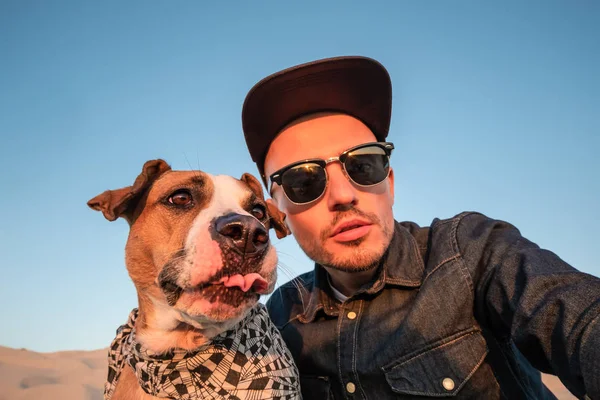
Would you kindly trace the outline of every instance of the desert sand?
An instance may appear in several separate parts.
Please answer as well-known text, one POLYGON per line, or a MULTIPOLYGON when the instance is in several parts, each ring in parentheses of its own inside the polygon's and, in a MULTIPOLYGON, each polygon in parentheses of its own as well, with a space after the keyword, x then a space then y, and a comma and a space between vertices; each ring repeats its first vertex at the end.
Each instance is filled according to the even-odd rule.
MULTIPOLYGON (((21 349, 14 349, 0 346, 0 400, 103 400, 103 384, 107 371, 107 349, 93 351, 70 351, 50 353, 42 353, 21 349)), ((564 387, 556 377, 545 375, 544 380, 550 389, 556 394, 559 399, 576 399, 564 387)))
POLYGON ((103 384, 107 371, 107 350, 87 351, 71 351, 51 353, 41 353, 20 349, 0 347, 0 400, 101 400, 103 396, 103 384))

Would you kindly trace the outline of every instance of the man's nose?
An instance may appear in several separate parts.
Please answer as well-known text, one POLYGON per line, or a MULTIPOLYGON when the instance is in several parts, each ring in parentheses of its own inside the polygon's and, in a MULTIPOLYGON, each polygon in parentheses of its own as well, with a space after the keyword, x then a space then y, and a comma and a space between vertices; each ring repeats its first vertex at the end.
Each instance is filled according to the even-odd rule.
POLYGON ((328 186, 327 200, 329 209, 334 210, 344 209, 357 204, 357 190, 345 174, 342 168, 342 166, 338 163, 328 165, 327 172, 329 181, 328 186))

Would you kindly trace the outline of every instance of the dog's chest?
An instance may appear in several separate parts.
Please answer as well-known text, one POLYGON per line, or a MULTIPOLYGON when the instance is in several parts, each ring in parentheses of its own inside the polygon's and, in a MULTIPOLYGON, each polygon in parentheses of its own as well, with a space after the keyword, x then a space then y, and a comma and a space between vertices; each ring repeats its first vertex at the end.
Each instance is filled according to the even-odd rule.
POLYGON ((111 398, 111 400, 152 400, 157 398, 148 394, 139 386, 138 381, 133 372, 128 366, 125 366, 116 385, 114 393, 111 398))
MULTIPOLYGON (((207 346, 195 353, 175 352, 170 357, 154 356, 143 349, 135 340, 135 332, 129 327, 122 329, 111 347, 110 359, 117 361, 108 367, 115 371, 107 387, 108 400, 122 399, 116 396, 130 388, 135 387, 146 393, 151 393, 159 397, 186 400, 192 400, 208 398, 219 399, 233 397, 242 400, 263 400, 275 398, 291 400, 300 398, 298 371, 292 356, 275 327, 270 320, 263 305, 259 304, 249 314, 236 329, 218 336, 207 346)), ((154 398, 140 396, 137 391, 124 398, 146 400, 154 398)))

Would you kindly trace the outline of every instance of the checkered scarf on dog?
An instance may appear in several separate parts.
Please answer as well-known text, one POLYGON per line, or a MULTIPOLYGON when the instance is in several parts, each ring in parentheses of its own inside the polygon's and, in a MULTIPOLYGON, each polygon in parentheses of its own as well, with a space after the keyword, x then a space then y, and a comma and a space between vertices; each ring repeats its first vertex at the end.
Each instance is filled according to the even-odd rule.
POLYGON ((110 400, 113 394, 121 371, 125 364, 129 364, 134 371, 140 385, 145 392, 156 397, 185 400, 206 399, 226 399, 249 400, 276 399, 284 400, 301 399, 297 368, 290 353, 276 328, 269 318, 265 306, 258 303, 237 327, 219 335, 197 351, 189 353, 183 350, 174 350, 165 355, 152 354, 135 340, 135 322, 139 312, 135 308, 130 314, 127 323, 119 327, 109 350, 109 365, 108 378, 105 384, 104 399, 110 400))

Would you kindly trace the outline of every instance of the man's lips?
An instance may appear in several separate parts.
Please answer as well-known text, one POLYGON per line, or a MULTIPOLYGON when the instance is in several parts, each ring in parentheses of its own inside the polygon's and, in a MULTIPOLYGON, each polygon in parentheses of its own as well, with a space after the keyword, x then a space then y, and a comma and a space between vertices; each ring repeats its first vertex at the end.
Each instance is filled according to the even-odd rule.
POLYGON ((337 241, 342 242, 351 241, 356 240, 366 235, 370 231, 372 224, 366 220, 360 219, 351 219, 353 220, 346 221, 338 225, 333 231, 330 237, 337 241))

